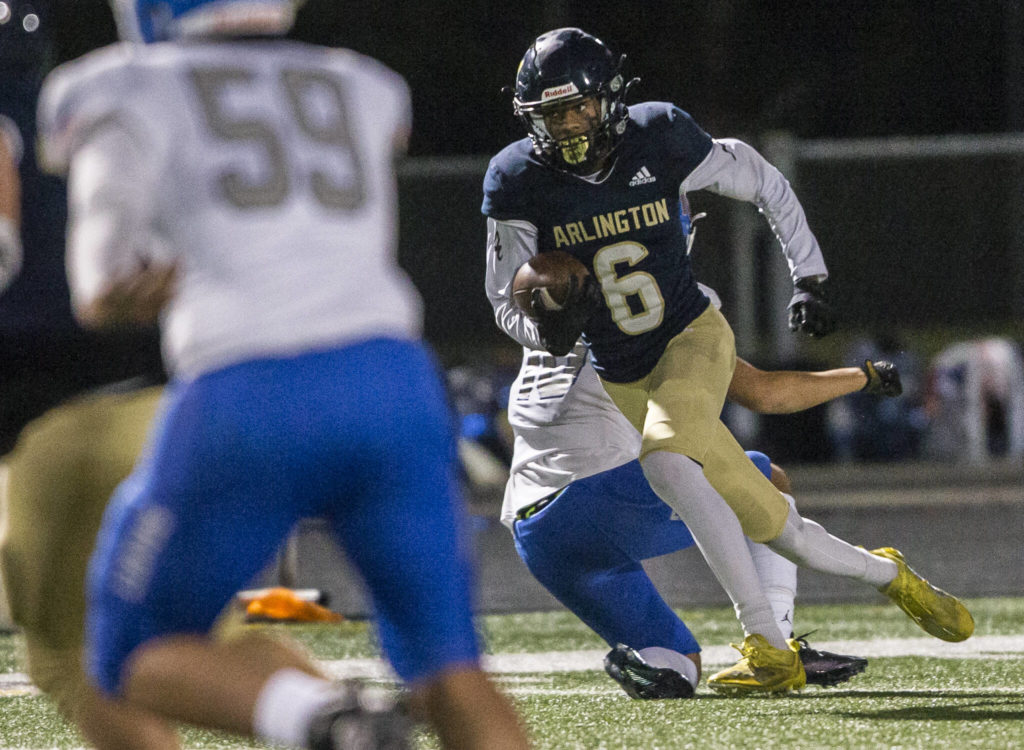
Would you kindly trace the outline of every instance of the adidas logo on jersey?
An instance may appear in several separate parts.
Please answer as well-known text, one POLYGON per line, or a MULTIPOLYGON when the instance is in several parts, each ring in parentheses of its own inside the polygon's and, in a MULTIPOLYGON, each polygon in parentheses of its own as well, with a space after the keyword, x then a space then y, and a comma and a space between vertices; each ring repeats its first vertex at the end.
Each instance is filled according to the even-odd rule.
POLYGON ((653 183, 657 179, 649 171, 645 165, 630 179, 628 186, 633 187, 650 183, 653 183))

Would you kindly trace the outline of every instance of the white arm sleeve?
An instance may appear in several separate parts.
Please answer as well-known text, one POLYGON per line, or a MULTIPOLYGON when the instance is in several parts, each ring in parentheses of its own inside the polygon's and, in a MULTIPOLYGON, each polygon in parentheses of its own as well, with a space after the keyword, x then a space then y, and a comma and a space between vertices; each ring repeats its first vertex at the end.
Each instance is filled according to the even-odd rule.
POLYGON ((787 179, 752 147, 737 139, 715 139, 713 147, 707 157, 683 182, 680 188, 681 192, 705 189, 724 196, 753 203, 766 217, 785 254, 793 280, 808 277, 826 278, 828 273, 818 242, 808 226, 805 214, 787 179))
POLYGON ((536 324, 517 307, 512 299, 512 282, 519 267, 537 254, 537 230, 531 223, 522 220, 499 221, 487 218, 487 259, 485 289, 494 311, 498 327, 522 345, 532 349, 543 349, 536 324))
POLYGON ((109 120, 90 133, 88 138, 76 148, 71 158, 68 179, 69 217, 67 239, 67 269, 73 304, 76 310, 92 302, 115 280, 136 272, 144 264, 154 260, 166 262, 170 259, 156 257, 155 239, 151 228, 152 202, 158 193, 159 167, 153 148, 137 129, 130 129, 114 120, 109 120))

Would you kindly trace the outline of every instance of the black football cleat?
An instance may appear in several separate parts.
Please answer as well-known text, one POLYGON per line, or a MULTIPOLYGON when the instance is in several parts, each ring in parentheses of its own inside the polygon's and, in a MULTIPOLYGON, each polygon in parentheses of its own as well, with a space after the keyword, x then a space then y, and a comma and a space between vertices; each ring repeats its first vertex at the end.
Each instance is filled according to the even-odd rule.
POLYGON ((337 699, 323 708, 314 718, 310 728, 308 747, 312 750, 411 750, 413 723, 402 705, 395 702, 385 691, 367 687, 353 681, 346 681, 339 685, 340 692, 337 699))
POLYGON ((669 668, 657 668, 649 665, 634 649, 619 643, 604 659, 604 668, 607 674, 620 685, 629 696, 635 699, 669 699, 690 698, 694 697, 694 688, 682 674, 669 668))
POLYGON ((807 684, 827 687, 832 686, 845 682, 864 671, 868 663, 867 659, 861 657, 837 654, 811 648, 807 643, 806 634, 795 639, 800 645, 798 653, 804 666, 807 684))

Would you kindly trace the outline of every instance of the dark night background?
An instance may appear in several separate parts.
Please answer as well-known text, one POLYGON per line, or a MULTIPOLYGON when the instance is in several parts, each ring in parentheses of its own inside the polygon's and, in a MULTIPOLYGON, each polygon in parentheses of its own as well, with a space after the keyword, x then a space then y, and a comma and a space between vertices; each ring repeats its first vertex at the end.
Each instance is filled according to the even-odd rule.
MULTIPOLYGON (((483 292, 484 221, 478 210, 485 158, 522 134, 501 87, 512 84, 518 61, 536 35, 558 26, 579 25, 627 57, 625 74, 643 78, 632 97, 671 101, 688 110, 711 135, 739 137, 762 149, 767 135, 781 130, 804 139, 1024 132, 1024 0, 863 2, 731 0, 651 3, 557 0, 511 4, 470 0, 460 3, 306 1, 292 37, 354 49, 384 61, 409 80, 414 100, 413 158, 400 175, 401 224, 399 257, 426 299, 426 335, 449 365, 467 361, 515 363, 519 351, 496 327, 483 292)), ((779 254, 765 234, 751 259, 756 330, 739 352, 761 365, 847 365, 845 344, 859 334, 911 335, 942 328, 941 340, 993 329, 1024 335, 1024 157, 988 156, 978 158, 821 164, 787 170, 826 254, 843 329, 824 343, 800 343, 805 360, 779 361, 766 320, 782 310, 765 297, 765 258, 779 254)), ((134 360, 151 361, 154 340, 98 341, 73 327, 63 275, 63 195, 60 181, 37 174, 31 149, 34 101, 40 78, 48 68, 116 40, 114 24, 106 0, 4 0, 14 13, 0 28, 0 111, 15 118, 30 142, 22 173, 24 183, 26 266, 17 283, 0 300, 0 383, 12 385, 0 403, 25 402, 23 388, 38 386, 42 405, 55 394, 54 382, 73 392, 134 360), (41 17, 39 30, 26 34, 22 21, 30 13, 41 17)), ((729 295, 738 272, 733 253, 736 203, 699 193, 693 207, 712 214, 701 226, 695 261, 698 276, 726 294, 725 314, 731 315, 729 295)), ((17 423, 21 416, 0 415, 0 424, 17 423)))
POLYGON ((519 58, 534 37, 548 28, 574 24, 602 38, 618 53, 628 54, 627 73, 643 78, 637 97, 672 101, 692 112, 712 134, 753 134, 783 128, 803 137, 1001 131, 1021 126, 1020 60, 1007 60, 1008 54, 1019 54, 1024 33, 1017 1, 824 3, 813 0, 795 0, 784 4, 754 0, 655 3, 569 2, 424 4, 411 14, 404 3, 366 4, 309 0, 295 35, 350 47, 377 56, 406 76, 414 91, 417 126, 414 154, 492 153, 518 134, 499 88, 512 82, 519 58))
MULTIPOLYGON (((518 134, 499 89, 512 81, 518 60, 532 39, 549 28, 576 24, 600 37, 616 51, 628 55, 627 71, 644 79, 636 94, 642 98, 671 100, 692 112, 712 134, 754 134, 784 128, 801 137, 990 132, 1021 129, 1023 14, 1019 0, 823 3, 816 0, 792 0, 784 4, 759 0, 734 0, 650 3, 545 1, 510 4, 478 1, 427 4, 307 0, 294 33, 296 38, 352 48, 379 58, 408 78, 415 96, 416 129, 412 154, 481 154, 493 152, 518 134)), ((33 7, 42 12, 51 4, 59 58, 71 57, 114 39, 115 31, 104 0, 37 0, 33 7)))
MULTIPOLYGON (((452 157, 472 157, 468 174, 402 180, 402 261, 427 297, 427 334, 438 346, 506 342, 493 325, 480 289, 483 258, 479 181, 486 158, 522 134, 502 87, 511 83, 521 54, 540 32, 563 25, 581 25, 627 56, 626 74, 643 78, 631 97, 674 101, 713 135, 740 137, 761 148, 764 135, 783 130, 799 138, 845 138, 1024 131, 1024 8, 1021 0, 980 0, 971 3, 916 0, 840 4, 798 0, 783 4, 753 0, 650 3, 556 0, 511 4, 477 1, 429 4, 307 0, 293 33, 294 38, 346 47, 377 57, 406 77, 414 96, 414 132, 410 155, 452 161, 452 157)), ((1016 288, 1024 289, 1024 264, 1015 253, 1021 220, 992 222, 992 211, 1020 194, 1022 160, 982 160, 972 164, 917 166, 868 164, 840 170, 790 173, 836 277, 837 300, 852 328, 879 324, 878 306, 856 295, 882 290, 884 303, 908 325, 946 325, 977 317, 1004 320, 1024 308, 1013 301, 1016 288), (962 223, 987 266, 965 266, 973 281, 960 290, 922 288, 907 296, 896 287, 938 275, 975 247, 951 246, 949 228, 938 229, 952 211, 963 212, 962 223), (998 284, 995 305, 980 305, 978 285, 998 284), (888 272, 878 279, 877 267, 912 262, 905 279, 888 272), (851 206, 866 218, 849 224, 851 206), (918 202, 897 207, 896 196, 918 202), (892 241, 902 227, 908 236, 892 241)), ((35 83, 45 69, 117 39, 106 0, 6 0, 14 12, 10 23, 0 24, 0 111, 12 112, 30 134, 35 83), (32 12, 43 19, 39 30, 26 35, 19 21, 32 12)), ((28 230, 46 235, 28 243, 38 248, 18 285, 0 301, 0 328, 12 325, 65 325, 69 319, 59 260, 62 212, 44 195, 37 203, 48 219, 26 222, 28 230), (38 303, 49 292, 51 305, 38 303)), ((729 210, 700 193, 695 209, 713 211, 703 228, 696 261, 699 275, 718 289, 731 278, 729 210)))
MULTIPOLYGON (((1024 131, 1024 5, 1021 0, 980 0, 971 3, 915 0, 840 4, 797 0, 782 5, 761 0, 650 3, 556 0, 510 4, 478 1, 430 4, 307 0, 292 35, 297 39, 347 47, 376 57, 407 77, 414 96, 414 132, 410 155, 463 166, 438 177, 402 178, 402 261, 427 298, 427 334, 438 346, 459 349, 463 343, 508 343, 493 325, 480 286, 483 270, 483 220, 478 211, 482 170, 487 157, 523 134, 501 87, 511 83, 521 54, 540 32, 563 25, 581 25, 627 56, 626 74, 643 78, 631 97, 674 101, 713 135, 740 137, 761 148, 766 134, 785 131, 799 138, 845 138, 1024 131)), ((981 159, 971 163, 866 164, 789 171, 836 278, 837 302, 852 328, 876 326, 888 315, 908 325, 939 325, 1023 317, 1024 261, 1016 248, 1024 239, 1022 212, 1005 216, 1022 192, 1024 159, 981 159), (985 263, 962 263, 959 289, 948 290, 949 266, 965 254, 985 263), (961 231, 945 226, 955 211, 961 231)), ((6 0, 13 11, 11 22, 0 24, 0 111, 12 112, 30 134, 35 85, 43 70, 117 39, 106 0, 6 0), (27 35, 19 21, 32 12, 42 17, 40 29, 27 35)), ((60 269, 62 209, 44 194, 28 210, 27 230, 44 236, 26 239, 36 250, 19 284, 0 301, 0 326, 66 325, 69 317, 60 269)), ((702 279, 730 293, 732 208, 713 196, 698 194, 695 209, 712 211, 704 225, 695 264, 702 279)))

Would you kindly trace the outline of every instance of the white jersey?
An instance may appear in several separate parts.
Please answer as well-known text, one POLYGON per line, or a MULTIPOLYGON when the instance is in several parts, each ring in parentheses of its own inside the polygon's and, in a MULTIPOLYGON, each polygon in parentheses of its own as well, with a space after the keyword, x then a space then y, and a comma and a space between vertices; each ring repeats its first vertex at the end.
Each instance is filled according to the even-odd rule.
POLYGON ((556 358, 544 352, 524 348, 524 359, 519 373, 510 391, 508 415, 515 436, 512 462, 501 514, 501 521, 511 527, 518 510, 578 480, 634 460, 639 455, 641 436, 625 418, 607 395, 596 372, 590 364, 588 351, 581 342, 568 356, 556 358))
POLYGON ((109 282, 150 262, 178 264, 177 292, 161 318, 167 367, 186 379, 239 361, 329 347, 379 336, 418 337, 422 318, 420 298, 395 263, 397 240, 396 186, 392 162, 396 147, 405 145, 410 125, 410 98, 402 78, 376 61, 351 52, 274 39, 146 45, 117 44, 57 69, 47 80, 41 96, 39 123, 44 162, 53 171, 69 174, 68 272, 75 306, 87 305, 109 282))
MULTIPOLYGON (((521 368, 510 390, 507 415, 514 434, 514 451, 501 514, 501 521, 511 528, 517 511, 579 480, 618 467, 639 457, 642 437, 622 414, 606 392, 589 360, 589 353, 583 342, 578 342, 574 350, 562 358, 525 347, 521 368)), ((716 292, 703 284, 698 285, 718 309, 722 303, 716 292)))

